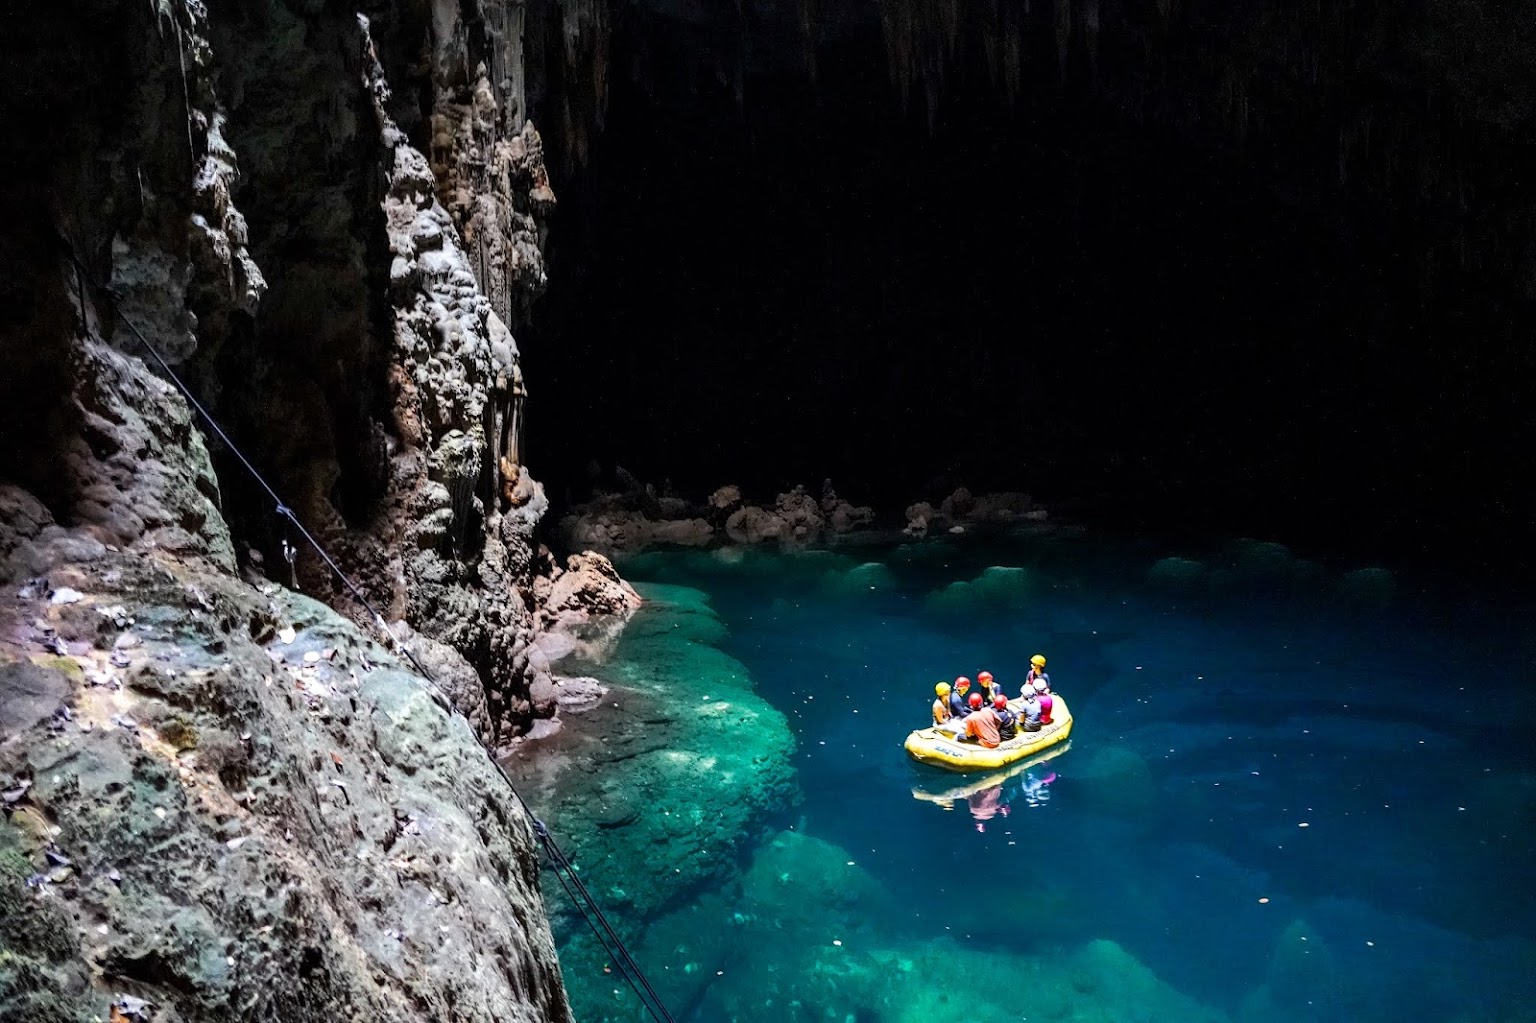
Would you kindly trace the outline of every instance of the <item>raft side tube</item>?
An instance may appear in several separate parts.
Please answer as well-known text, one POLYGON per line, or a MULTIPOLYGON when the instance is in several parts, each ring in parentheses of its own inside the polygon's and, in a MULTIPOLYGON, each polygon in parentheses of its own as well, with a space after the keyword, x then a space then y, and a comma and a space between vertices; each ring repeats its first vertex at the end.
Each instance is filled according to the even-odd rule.
POLYGON ((1036 732, 1020 731, 1017 737, 993 749, 971 742, 960 742, 948 734, 931 727, 915 730, 908 735, 904 746, 909 755, 918 762, 956 772, 989 771, 999 770, 1067 740, 1072 728, 1072 716, 1064 700, 1053 693, 1053 723, 1036 732))

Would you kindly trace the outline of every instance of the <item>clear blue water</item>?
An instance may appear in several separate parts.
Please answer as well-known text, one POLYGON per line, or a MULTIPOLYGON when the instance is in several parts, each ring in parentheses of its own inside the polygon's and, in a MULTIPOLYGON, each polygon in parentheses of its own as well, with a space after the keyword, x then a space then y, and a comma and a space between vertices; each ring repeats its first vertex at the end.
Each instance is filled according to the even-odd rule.
MULTIPOLYGON (((662 992, 697 1020, 1128 1019, 1186 1018, 1343 1021, 1536 1020, 1536 741, 1536 634, 1524 609, 1462 592, 1425 592, 1380 573, 1350 575, 1250 543, 1163 562, 1166 552, 1081 538, 1026 537, 871 548, 850 554, 652 552, 622 564, 628 578, 702 589, 730 631, 717 645, 748 667, 757 693, 785 714, 799 743, 794 756, 804 800, 790 829, 817 842, 818 872, 848 866, 861 876, 816 890, 817 917, 797 908, 769 929, 739 933, 772 903, 752 886, 754 857, 775 856, 785 882, 810 845, 742 850, 743 881, 700 897, 685 927, 698 943, 737 949, 711 985, 677 974, 666 921, 628 921, 662 992), (1016 694, 1030 655, 1041 651, 1077 722, 1069 750, 980 791, 934 802, 965 780, 911 763, 900 748, 907 731, 924 723, 935 680, 990 669, 1016 694), (815 974, 816 1002, 786 1007, 795 972, 815 974), (909 994, 880 972, 922 975, 911 991, 953 989, 954 1001, 909 994), (1008 973, 1031 971, 1036 998, 1009 994, 1008 973)), ((568 967, 567 983, 584 1018, 642 1019, 611 982, 568 967)), ((807 897, 786 882, 786 903, 807 897)))

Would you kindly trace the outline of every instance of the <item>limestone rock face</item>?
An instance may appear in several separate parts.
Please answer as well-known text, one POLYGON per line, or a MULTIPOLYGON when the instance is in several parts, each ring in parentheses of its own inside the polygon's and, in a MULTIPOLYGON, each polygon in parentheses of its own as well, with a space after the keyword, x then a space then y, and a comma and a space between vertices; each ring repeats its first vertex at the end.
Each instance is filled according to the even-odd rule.
POLYGON ((546 624, 579 624, 601 616, 627 616, 641 606, 642 599, 632 586, 620 577, 607 557, 592 551, 570 556, 565 571, 554 580, 541 614, 546 624))
POLYGON ((451 26, 411 5, 368 5, 390 29, 382 49, 350 10, 294 0, 247 5, 162 0, 130 5, 39 5, 12 19, 0 44, 0 113, 7 136, 29 141, 29 175, 0 194, 6 310, 0 324, 0 748, 0 949, 0 1019, 207 1021, 380 1019, 569 1020, 539 893, 528 822, 482 747, 528 726, 537 627, 533 531, 548 505, 520 450, 522 388, 511 291, 543 286, 536 246, 551 201, 536 132, 503 99, 521 92, 521 68, 504 45, 511 1, 465 5, 478 24, 451 26), (448 189, 396 120, 425 117, 421 73, 443 103, 472 92, 476 111, 448 189), (390 620, 437 682, 406 672, 367 612, 287 519, 289 508, 390 620), (225 428, 215 437, 144 348, 134 325, 225 428), (492 158, 481 174, 474 150, 484 139, 484 87, 497 111, 492 158), (490 41, 500 48, 483 76, 448 71, 490 41), (410 98, 394 100, 388 77, 410 78, 410 98), (273 487, 253 481, 225 433, 273 487))
POLYGON ((219 511, 220 490, 192 412, 171 385, 149 371, 140 360, 128 357, 99 341, 82 342, 75 366, 73 402, 82 432, 68 441, 60 470, 71 483, 75 519, 92 525, 95 537, 105 542, 207 558, 217 567, 232 572, 236 557, 228 529, 219 511))
MULTIPOLYGON (((518 461, 517 420, 524 394, 516 344, 495 303, 479 285, 475 263, 485 269, 484 222, 476 259, 465 250, 459 224, 438 200, 439 183, 426 156, 411 146, 390 114, 391 93, 365 18, 359 20, 369 57, 365 73, 366 94, 371 98, 387 177, 382 203, 390 253, 394 334, 394 418, 403 443, 392 458, 389 487, 404 512, 383 526, 405 542, 384 544, 388 561, 398 563, 395 602, 415 628, 461 653, 478 672, 486 692, 483 739, 492 744, 514 733, 536 708, 526 697, 531 679, 526 651, 533 636, 533 531, 548 505, 542 488, 518 461)), ((529 161, 538 157, 533 135, 520 135, 515 155, 529 178, 529 161)), ((485 107, 468 123, 477 134, 491 131, 493 107, 485 107)), ((526 243, 533 223, 507 215, 495 223, 515 225, 526 243)), ((503 165, 493 184, 508 187, 509 168, 503 165)), ((505 163, 515 154, 496 149, 505 163)))
POLYGON ((261 592, 224 574, 133 550, 105 551, 83 563, 70 554, 90 538, 35 517, 0 529, 7 556, 0 581, 0 782, 8 793, 0 831, 0 1019, 107 1020, 111 1006, 147 1006, 153 1020, 318 1023, 342 1019, 429 1019, 465 1023, 570 1019, 534 869, 536 849, 528 820, 463 719, 452 715, 434 689, 348 621, 322 605, 269 583, 261 592), (45 579, 27 579, 37 564, 52 565, 45 579))
POLYGON ((716 530, 709 520, 698 517, 652 520, 642 510, 598 505, 564 517, 560 525, 561 536, 569 547, 581 549, 591 548, 610 551, 638 550, 656 544, 683 546, 704 546, 715 540, 716 530))

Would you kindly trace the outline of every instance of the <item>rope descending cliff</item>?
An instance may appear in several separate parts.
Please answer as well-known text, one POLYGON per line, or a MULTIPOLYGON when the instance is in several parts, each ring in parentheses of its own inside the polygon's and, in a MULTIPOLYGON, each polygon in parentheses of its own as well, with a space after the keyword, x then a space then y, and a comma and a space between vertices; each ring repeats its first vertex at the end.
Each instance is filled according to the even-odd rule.
MULTIPOLYGON (((408 644, 401 641, 382 614, 371 603, 364 592, 310 532, 262 474, 232 440, 214 415, 203 405, 131 318, 117 309, 113 310, 164 374, 255 481, 271 497, 276 515, 288 521, 364 609, 384 640, 386 647, 402 655, 429 684, 435 699, 446 712, 457 713, 432 674, 417 657, 408 644)), ((593 932, 602 949, 618 964, 619 971, 649 1014, 660 1023, 675 1023, 675 1020, 569 860, 543 822, 536 815, 500 764, 487 750, 487 756, 518 803, 547 854, 552 871, 593 932)), ((66 239, 59 239, 83 283, 91 284, 89 272, 66 239)))

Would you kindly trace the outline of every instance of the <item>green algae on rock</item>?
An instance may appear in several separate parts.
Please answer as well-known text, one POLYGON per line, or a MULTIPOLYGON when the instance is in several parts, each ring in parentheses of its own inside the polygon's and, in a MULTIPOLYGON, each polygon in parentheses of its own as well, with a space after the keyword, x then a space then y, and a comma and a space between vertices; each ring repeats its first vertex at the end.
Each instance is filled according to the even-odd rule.
MULTIPOLYGON (((1066 948, 1044 947, 1036 954, 1011 953, 951 933, 933 937, 934 921, 963 915, 954 907, 925 904, 918 893, 893 891, 865 870, 845 848, 792 829, 768 838, 756 848, 740 881, 650 922, 636 950, 676 1016, 682 1007, 700 1018, 735 1020, 771 1018, 797 1023, 852 1019, 900 1023, 1016 1023, 1020 1018, 1077 1023, 1116 1023, 1128 1019, 1224 1023, 1225 1015, 1174 990, 1115 942, 1101 939, 1066 948), (994 981, 979 998, 968 997, 948 964, 983 962, 994 981)), ((581 1017, 588 1023, 616 1023, 637 1018, 635 1005, 610 976, 576 969, 568 973, 575 1004, 592 1009, 581 1017)), ((596 962, 590 942, 582 942, 584 961, 596 962)))
POLYGON ((952 582, 945 588, 929 594, 925 601, 926 610, 936 615, 958 616, 984 613, 1017 612, 1027 608, 1038 589, 1037 580, 1027 568, 1013 566, 990 566, 973 579, 952 582))
MULTIPOLYGON (((613 910, 625 934, 638 934, 641 924, 737 881, 743 852, 770 819, 792 807, 799 799, 790 762, 796 744, 784 716, 754 693, 746 667, 716 647, 727 632, 702 592, 684 587, 652 584, 639 587, 646 601, 604 663, 580 666, 613 687, 600 705, 550 739, 540 741, 529 760, 513 757, 506 766, 519 778, 606 909, 613 910)), ((569 968, 597 975, 604 964, 596 949, 568 942, 562 955, 569 968)), ((579 920, 556 920, 570 930, 581 926, 579 920)), ((588 1007, 576 1006, 583 1019, 592 1019, 588 1007)))

